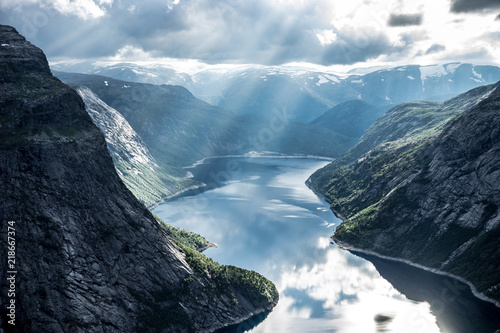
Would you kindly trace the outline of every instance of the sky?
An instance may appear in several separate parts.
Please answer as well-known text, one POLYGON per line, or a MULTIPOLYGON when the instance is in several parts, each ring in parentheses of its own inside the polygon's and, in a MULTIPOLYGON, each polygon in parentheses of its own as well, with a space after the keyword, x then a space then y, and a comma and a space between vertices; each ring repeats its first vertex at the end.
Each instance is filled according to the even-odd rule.
POLYGON ((118 62, 131 62, 145 60, 161 62, 190 61, 206 64, 247 64, 276 65, 300 63, 326 67, 351 68, 363 68, 382 65, 429 64, 452 62, 468 62, 476 64, 499 64, 500 44, 500 0, 264 0, 0 0, 0 23, 14 26, 26 38, 45 52, 50 62, 65 60, 108 60, 118 62))

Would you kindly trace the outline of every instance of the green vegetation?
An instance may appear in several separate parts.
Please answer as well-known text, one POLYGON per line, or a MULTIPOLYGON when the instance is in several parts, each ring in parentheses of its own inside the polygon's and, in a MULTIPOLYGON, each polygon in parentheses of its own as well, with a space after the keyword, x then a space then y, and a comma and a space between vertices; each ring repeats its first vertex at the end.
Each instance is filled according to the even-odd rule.
POLYGON ((111 152, 111 156, 120 177, 125 184, 138 199, 148 207, 154 206, 175 193, 191 186, 199 184, 192 179, 184 178, 180 169, 168 166, 159 166, 147 164, 132 163, 119 157, 111 152))
POLYGON ((497 197, 482 182, 489 183, 489 169, 483 165, 494 165, 497 161, 490 152, 498 148, 498 95, 492 94, 487 99, 480 103, 484 95, 492 90, 494 86, 484 86, 472 90, 446 102, 415 102, 398 105, 379 118, 365 133, 359 143, 343 156, 310 177, 308 184, 324 195, 336 212, 343 216, 344 220, 335 231, 335 240, 385 255, 406 259, 426 266, 444 270, 465 278, 474 283, 478 290, 496 299, 500 300, 500 269, 498 265, 500 227, 490 230, 486 227, 499 214, 497 197))
POLYGON ((159 223, 161 227, 165 229, 167 233, 173 240, 186 246, 192 249, 197 251, 201 251, 207 248, 216 246, 215 244, 210 242, 202 236, 198 234, 169 225, 159 218, 156 214, 152 214, 159 223))
POLYGON ((367 154, 361 159, 351 164, 329 168, 325 168, 314 174, 309 180, 310 185, 321 192, 331 204, 332 208, 346 217, 350 217, 370 206, 378 202, 397 186, 421 170, 426 151, 430 142, 425 140, 403 145, 396 143, 386 144, 378 147, 367 154))
POLYGON ((246 270, 232 266, 220 265, 196 250, 202 247, 213 245, 200 235, 173 227, 165 223, 157 216, 153 215, 185 255, 185 260, 194 272, 176 285, 158 285, 158 290, 151 295, 129 289, 129 293, 143 306, 141 313, 138 318, 136 331, 145 332, 153 332, 176 331, 183 329, 194 333, 194 326, 187 311, 182 305, 189 300, 196 299, 207 304, 214 304, 222 302, 237 312, 239 307, 243 305, 239 302, 244 299, 257 309, 268 306, 277 301, 279 294, 273 283, 261 275, 253 271, 246 270))
MULTIPOLYGON (((176 242, 186 255, 186 260, 197 276, 210 278, 211 288, 216 294, 220 295, 232 289, 243 295, 252 302, 253 306, 258 307, 262 307, 277 300, 278 296, 278 291, 272 282, 256 272, 239 268, 234 266, 220 265, 211 259, 187 246, 179 242, 176 242)), ((233 297, 233 302, 238 300, 233 297)))

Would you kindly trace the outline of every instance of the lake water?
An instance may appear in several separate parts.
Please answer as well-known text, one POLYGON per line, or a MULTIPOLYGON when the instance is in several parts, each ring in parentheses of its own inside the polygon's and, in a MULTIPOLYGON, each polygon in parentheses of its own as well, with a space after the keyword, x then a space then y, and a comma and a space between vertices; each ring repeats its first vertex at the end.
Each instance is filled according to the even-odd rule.
POLYGON ((222 264, 229 264, 259 272, 274 282, 280 293, 280 301, 273 311, 266 316, 252 319, 233 328, 237 332, 250 331, 255 333, 272 332, 335 332, 350 333, 379 332, 415 333, 450 332, 493 332, 500 327, 500 311, 491 304, 475 298, 467 286, 451 278, 434 274, 403 264, 364 255, 368 260, 332 245, 329 238, 340 221, 329 209, 329 205, 305 186, 304 182, 314 171, 326 165, 327 161, 307 159, 251 158, 222 158, 208 160, 190 170, 195 178, 205 182, 210 190, 185 196, 163 204, 154 210, 165 222, 200 234, 218 244, 218 248, 210 248, 203 253, 222 264))

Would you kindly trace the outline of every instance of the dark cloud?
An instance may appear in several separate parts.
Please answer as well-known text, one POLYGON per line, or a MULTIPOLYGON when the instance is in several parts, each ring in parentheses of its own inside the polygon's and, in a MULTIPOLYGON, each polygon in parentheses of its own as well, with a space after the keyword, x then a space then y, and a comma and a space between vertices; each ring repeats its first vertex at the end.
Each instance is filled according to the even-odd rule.
POLYGON ((496 0, 452 0, 451 5, 451 9, 450 7, 451 12, 459 13, 466 12, 473 12, 484 11, 490 9, 496 8, 500 8, 500 1, 496 0))
POLYGON ((442 45, 438 44, 434 44, 430 46, 425 53, 427 55, 433 53, 441 52, 442 51, 446 50, 446 47, 442 45))
POLYGON ((421 25, 422 23, 422 14, 391 14, 388 21, 388 25, 392 27, 408 26, 421 25))
POLYGON ((497 21, 500 20, 500 14, 497 15, 495 20, 497 21))
MULTIPOLYGON (((343 26, 340 30, 334 26, 325 8, 332 3, 328 0, 288 4, 265 0, 244 1, 226 0, 182 0, 178 1, 152 0, 139 2, 132 0, 115 0, 113 5, 105 8, 106 14, 97 18, 83 18, 77 15, 63 15, 48 5, 42 6, 33 4, 31 0, 18 0, 25 4, 18 10, 13 10, 2 21, 15 27, 32 42, 42 48, 51 61, 67 58, 84 59, 113 56, 127 45, 130 53, 134 53, 134 49, 142 50, 155 57, 166 57, 186 59, 197 59, 209 63, 255 63, 271 65, 302 61, 326 65, 363 62, 383 55, 396 57, 406 54, 418 40, 405 37, 395 45, 383 28, 365 29, 358 27, 343 26), (317 36, 323 34, 328 37, 320 41, 317 36)), ((421 24, 422 15, 392 15, 389 23, 395 26, 421 24)))

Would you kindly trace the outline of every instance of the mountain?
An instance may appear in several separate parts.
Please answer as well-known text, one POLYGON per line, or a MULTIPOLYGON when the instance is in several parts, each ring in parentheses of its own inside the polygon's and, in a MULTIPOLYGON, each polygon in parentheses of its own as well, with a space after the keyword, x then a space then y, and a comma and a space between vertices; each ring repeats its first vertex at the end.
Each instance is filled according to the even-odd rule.
POLYGON ((320 155, 325 156, 335 156, 344 151, 354 144, 353 139, 316 126, 288 121, 285 115, 277 111, 269 116, 252 115, 236 116, 231 112, 214 106, 195 98, 188 90, 179 86, 146 84, 121 81, 95 75, 55 72, 56 76, 65 82, 88 87, 107 104, 118 111, 128 122, 150 149, 154 156, 162 156, 158 160, 168 161, 179 166, 186 166, 200 159, 211 156, 246 153, 252 151, 262 151, 273 150, 279 153, 320 155), (336 142, 335 147, 325 147, 322 143, 327 140, 336 142), (295 143, 286 144, 293 139, 295 143))
POLYGON ((213 156, 238 155, 254 152, 271 152, 290 155, 310 155, 336 157, 354 145, 357 139, 333 132, 323 127, 288 121, 284 115, 277 112, 269 118, 259 115, 248 115, 236 116, 230 112, 197 99, 185 88, 178 86, 145 84, 122 81, 95 75, 55 72, 56 76, 76 89, 85 101, 87 110, 95 122, 104 133, 117 169, 124 182, 141 201, 149 206, 156 204, 176 193, 203 185, 186 178, 186 173, 182 168, 202 159, 213 156), (329 146, 323 143, 330 142, 329 146))
POLYGON ((311 176, 307 183, 333 203, 332 208, 344 221, 335 231, 334 238, 338 243, 383 255, 406 260, 437 270, 454 274, 471 282, 478 291, 500 302, 500 249, 498 241, 500 234, 499 188, 500 116, 500 83, 474 89, 444 103, 419 102, 397 106, 390 110, 368 129, 358 145, 352 149, 342 158, 311 176), (373 149, 370 144, 379 144, 373 149))
POLYGON ((143 84, 127 82, 94 75, 83 75, 63 73, 55 73, 59 78, 65 82, 81 85, 90 89, 109 106, 117 110, 128 122, 146 144, 158 161, 172 164, 179 167, 188 165, 207 156, 222 155, 234 151, 235 147, 228 147, 226 142, 231 142, 233 113, 223 109, 215 107, 195 98, 187 89, 179 86, 143 84))
POLYGON ((352 100, 337 105, 323 114, 321 116, 310 122, 310 124, 327 128, 337 133, 356 138, 360 138, 366 129, 378 119, 385 111, 383 108, 378 108, 361 100, 352 100))
POLYGON ((481 86, 443 102, 427 101, 419 101, 404 103, 398 105, 389 110, 377 119, 363 134, 358 143, 334 163, 324 168, 327 169, 334 169, 338 165, 351 163, 358 159, 364 154, 377 147, 390 142, 396 142, 400 143, 417 141, 417 139, 437 135, 450 120, 487 97, 492 90, 492 86, 481 86))
POLYGON ((156 220, 125 186, 117 175, 103 135, 93 123, 79 94, 52 76, 43 52, 25 40, 14 28, 1 25, 0 30, 0 165, 0 232, 8 242, 0 248, 0 254, 5 260, 0 271, 1 287, 0 329, 6 332, 208 332, 242 321, 255 314, 267 311, 277 303, 278 295, 275 286, 259 274, 229 266, 221 266, 189 247, 168 237, 175 232, 156 220))
MULTIPOLYGON (((155 205, 165 199, 187 190, 205 185, 187 177, 186 171, 179 167, 191 164, 197 160, 215 155, 230 154, 243 154, 252 151, 271 151, 283 154, 291 154, 335 156, 354 144, 355 139, 333 133, 329 130, 315 126, 292 122, 284 122, 278 118, 272 119, 256 115, 233 116, 228 113, 223 113, 225 124, 212 126, 223 135, 226 130, 230 137, 227 141, 242 144, 224 149, 214 145, 212 150, 196 151, 196 147, 208 146, 207 136, 202 133, 193 135, 197 130, 193 119, 187 119, 189 113, 200 119, 206 119, 205 109, 197 110, 196 106, 184 108, 184 114, 176 117, 166 117, 162 125, 144 109, 136 111, 137 115, 141 112, 142 121, 150 122, 151 133, 157 133, 168 137, 165 141, 170 143, 165 150, 156 149, 153 154, 141 137, 118 111, 108 105, 87 87, 70 84, 82 98, 92 119, 104 134, 111 155, 116 168, 123 181, 139 200, 148 206, 155 205), (175 122, 184 117, 182 123, 186 128, 181 132, 189 135, 180 135, 178 130, 172 130, 183 125, 175 122), (188 151, 177 147, 186 147, 186 141, 194 148, 188 151), (323 145, 324 140, 332 140, 330 145, 323 145)), ((158 147, 154 134, 148 142, 154 147, 158 147)), ((213 112, 208 114, 210 121, 218 121, 213 112)), ((118 94, 115 99, 123 102, 126 98, 118 94)), ((148 138, 143 129, 139 127, 139 132, 148 138)), ((115 82, 107 78, 108 87, 115 82)), ((58 73, 64 78, 70 75, 58 73)))
POLYGON ((194 70, 189 74, 168 65, 155 65, 141 66, 126 63, 106 65, 58 63, 53 68, 62 71, 68 71, 102 75, 129 81, 160 84, 165 83, 184 86, 197 97, 213 105, 225 108, 238 115, 247 114, 269 115, 278 110, 292 121, 311 122, 336 105, 347 101, 359 99, 373 105, 387 109, 397 104, 419 100, 445 100, 479 86, 493 83, 500 80, 500 68, 493 66, 478 66, 470 64, 452 63, 441 65, 422 66, 412 65, 364 71, 356 70, 342 74, 315 70, 308 68, 293 66, 268 66, 244 65, 227 67, 215 66, 200 70, 194 70))
POLYGON ((94 122, 104 134, 108 148, 118 173, 126 185, 136 196, 142 202, 149 206, 159 202, 164 198, 171 196, 183 190, 202 185, 186 177, 186 172, 180 168, 158 163, 140 137, 121 114, 106 104, 88 88, 80 86, 73 87, 83 100, 87 111, 94 122))

